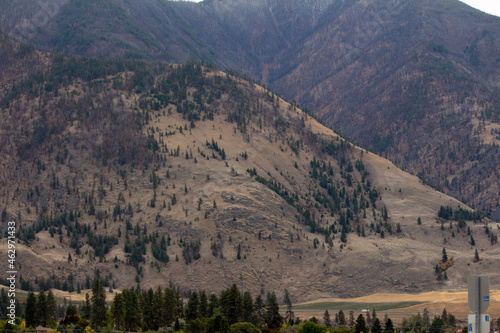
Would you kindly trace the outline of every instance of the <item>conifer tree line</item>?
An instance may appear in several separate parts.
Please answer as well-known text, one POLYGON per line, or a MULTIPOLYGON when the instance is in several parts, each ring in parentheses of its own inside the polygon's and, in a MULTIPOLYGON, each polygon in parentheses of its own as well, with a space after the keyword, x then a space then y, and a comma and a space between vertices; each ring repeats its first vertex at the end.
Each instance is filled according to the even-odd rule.
MULTIPOLYGON (((180 291, 170 287, 145 290, 141 291, 134 288, 126 289, 116 294, 111 302, 106 302, 106 294, 100 280, 95 279, 91 293, 85 294, 85 301, 77 307, 71 304, 64 308, 58 307, 52 290, 47 292, 42 290, 37 294, 30 291, 24 305, 24 315, 25 325, 28 330, 41 326, 54 328, 61 332, 83 333, 90 328, 96 331, 117 331, 136 332, 143 331, 208 333, 225 332, 288 332, 292 333, 323 332, 352 333, 393 333, 397 331, 418 330, 417 332, 440 333, 446 330, 454 331, 457 327, 457 319, 444 309, 441 316, 436 316, 432 321, 426 308, 422 314, 412 315, 396 327, 387 315, 383 318, 378 317, 375 309, 357 316, 351 310, 347 315, 341 310, 331 316, 327 309, 322 319, 313 317, 304 322, 295 316, 289 292, 285 289, 281 311, 275 292, 268 292, 266 296, 262 293, 253 298, 249 291, 240 292, 235 284, 218 294, 210 294, 205 291, 192 291, 187 299, 180 291)), ((2 289, 2 316, 6 317, 3 308, 4 292, 2 289)), ((500 318, 491 324, 500 328, 500 318)), ((17 313, 22 313, 20 308, 17 313)))

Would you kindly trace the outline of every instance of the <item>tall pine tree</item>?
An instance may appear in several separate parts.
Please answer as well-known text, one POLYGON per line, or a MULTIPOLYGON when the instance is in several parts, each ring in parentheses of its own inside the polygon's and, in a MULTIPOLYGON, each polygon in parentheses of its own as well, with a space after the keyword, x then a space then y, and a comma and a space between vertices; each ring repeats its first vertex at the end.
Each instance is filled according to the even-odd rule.
POLYGON ((25 310, 25 323, 27 328, 32 327, 32 328, 36 328, 37 324, 36 312, 37 308, 37 299, 34 293, 30 291, 27 298, 25 310))
POLYGON ((94 329, 98 330, 106 325, 106 315, 107 311, 106 302, 106 296, 105 291, 102 285, 99 280, 100 279, 95 279, 92 291, 91 302, 91 324, 94 329))
POLYGON ((282 318, 279 312, 279 306, 277 301, 276 296, 273 291, 268 298, 268 302, 266 309, 266 323, 269 328, 274 329, 278 328, 281 326, 282 318))
POLYGON ((36 309, 35 313, 37 325, 42 325, 40 326, 46 327, 47 325, 47 299, 44 290, 41 290, 38 295, 36 309))
POLYGON ((121 293, 119 293, 115 295, 111 309, 111 312, 113 316, 116 330, 120 331, 124 319, 125 311, 124 302, 123 297, 121 293))
POLYGON ((57 309, 56 301, 53 293, 50 289, 47 295, 47 325, 50 327, 56 327, 57 323, 56 321, 57 319, 56 311, 57 309))

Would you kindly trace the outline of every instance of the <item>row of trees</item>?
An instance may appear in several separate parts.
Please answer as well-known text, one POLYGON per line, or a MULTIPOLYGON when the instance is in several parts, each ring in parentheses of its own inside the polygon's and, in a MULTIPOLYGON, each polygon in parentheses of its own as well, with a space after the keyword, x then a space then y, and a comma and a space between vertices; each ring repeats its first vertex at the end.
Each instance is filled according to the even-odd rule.
MULTIPOLYGON (((24 309, 24 315, 26 327, 46 326, 68 331, 81 332, 89 326, 96 330, 138 331, 185 332, 279 332, 317 332, 358 333, 362 332, 383 333, 391 333, 396 330, 390 318, 379 319, 374 310, 365 315, 361 314, 355 319, 354 312, 350 312, 347 319, 342 309, 332 317, 326 310, 321 321, 314 317, 303 323, 299 318, 295 317, 289 293, 286 289, 283 301, 284 309, 281 313, 275 293, 268 293, 265 303, 261 293, 254 299, 249 292, 240 292, 235 284, 218 295, 206 293, 204 290, 191 292, 188 301, 184 302, 181 293, 176 289, 159 287, 155 290, 139 291, 133 288, 127 289, 115 295, 110 305, 106 301, 106 295, 100 281, 95 279, 91 295, 87 294, 84 303, 77 307, 70 304, 66 309, 66 316, 57 323, 57 306, 53 293, 41 291, 36 296, 32 291, 28 295, 24 309)), ((440 333, 444 330, 455 330, 457 322, 456 318, 444 310, 441 316, 437 316, 431 321, 428 310, 424 310, 423 315, 414 315, 404 320, 399 327, 405 331, 410 330, 421 332, 440 333)), ((500 317, 495 324, 500 327, 500 317)))

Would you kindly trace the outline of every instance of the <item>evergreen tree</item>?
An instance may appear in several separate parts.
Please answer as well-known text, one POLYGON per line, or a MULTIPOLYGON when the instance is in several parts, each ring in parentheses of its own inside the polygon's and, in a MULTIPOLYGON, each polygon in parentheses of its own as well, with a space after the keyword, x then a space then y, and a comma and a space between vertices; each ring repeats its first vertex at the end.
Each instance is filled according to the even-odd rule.
POLYGON ((373 319, 373 324, 371 328, 371 332, 374 333, 382 333, 382 327, 379 319, 375 317, 374 321, 373 319))
POLYGON ((71 303, 66 309, 65 317, 66 315, 66 317, 71 316, 76 316, 77 314, 77 309, 75 305, 71 305, 71 303))
POLYGON ((349 313, 349 327, 353 328, 351 327, 353 327, 355 322, 354 317, 354 313, 355 312, 351 311, 349 313))
POLYGON ((138 295, 139 303, 140 308, 142 312, 142 319, 143 323, 148 329, 152 329, 154 325, 154 313, 156 310, 153 305, 154 292, 151 287, 149 290, 138 295))
POLYGON ((364 318, 362 314, 360 314, 357 319, 356 322, 356 324, 354 328, 355 333, 359 333, 363 332, 366 333, 368 332, 365 319, 364 318))
POLYGON ((329 310, 325 310, 324 317, 323 316, 324 321, 324 325, 327 327, 331 327, 332 326, 331 324, 331 320, 330 315, 328 311, 329 310))
POLYGON ((207 296, 205 290, 203 290, 200 295, 199 313, 199 317, 202 318, 208 317, 207 316, 208 307, 208 303, 207 296))
POLYGON ((174 293, 175 297, 175 300, 174 317, 184 318, 184 313, 183 300, 181 295, 179 291, 178 291, 174 293))
POLYGON ((25 310, 25 323, 27 328, 32 327, 32 328, 36 328, 37 324, 36 309, 37 311, 37 299, 34 293, 30 291, 27 298, 25 310))
POLYGON ((211 294, 209 298, 209 302, 207 312, 207 317, 211 317, 214 315, 215 311, 215 310, 219 308, 219 301, 216 294, 211 294))
POLYGON ((106 315, 107 311, 106 302, 106 296, 105 291, 102 285, 99 280, 100 279, 95 279, 94 284, 92 291, 91 304, 92 302, 91 309, 91 319, 92 327, 98 330, 106 325, 106 315))
POLYGON ((447 324, 448 324, 448 314, 446 309, 444 307, 441 318, 444 323, 447 324))
POLYGON ((453 314, 449 313, 448 316, 447 321, 447 325, 454 330, 456 325, 456 318, 453 314))
POLYGON ((293 322, 294 318, 294 313, 292 309, 292 303, 290 298, 289 293, 287 289, 285 289, 284 299, 284 303, 286 306, 287 307, 285 315, 285 320, 287 323, 292 322, 293 322))
POLYGON ((265 320, 265 306, 261 295, 259 294, 256 299, 255 302, 255 311, 259 325, 263 323, 265 320))
POLYGON ((475 249, 474 262, 479 262, 480 260, 479 254, 477 249, 475 249))
POLYGON ((36 309, 35 313, 37 325, 42 325, 40 326, 46 327, 47 325, 47 299, 44 290, 42 289, 39 293, 38 295, 36 309))
POLYGON ((385 329, 384 332, 389 333, 390 333, 394 332, 394 328, 392 320, 389 317, 386 321, 385 325, 385 329))
POLYGON ((433 320, 429 330, 430 333, 442 333, 445 326, 445 321, 440 317, 436 316, 433 320))
POLYGON ((226 319, 226 318, 219 314, 218 315, 210 319, 207 332, 210 333, 227 332, 229 329, 229 325, 226 319))
POLYGON ((442 255, 442 263, 446 263, 448 260, 448 258, 447 253, 445 248, 443 246, 442 255))
POLYGON ((225 301, 226 316, 228 320, 229 326, 239 321, 241 314, 241 299, 240 294, 236 285, 234 283, 228 291, 225 301))
POLYGON ((278 328, 281 326, 282 318, 279 312, 279 306, 277 302, 276 296, 273 292, 268 298, 266 310, 266 319, 265 321, 268 327, 272 329, 278 328))
POLYGON ((132 331, 136 329, 139 324, 140 320, 139 305, 138 298, 134 288, 129 289, 125 289, 122 293, 123 297, 124 309, 124 323, 126 331, 132 331))
POLYGON ((153 300, 152 305, 153 303, 153 312, 152 321, 153 319, 152 328, 153 330, 157 330, 161 327, 166 326, 163 322, 162 310, 164 306, 164 299, 162 290, 160 285, 154 293, 153 300))
POLYGON ((122 326, 125 313, 125 308, 124 304, 123 295, 120 293, 115 295, 112 305, 111 310, 114 319, 116 330, 120 331, 120 330, 122 326))
POLYGON ((423 315, 423 326, 426 331, 429 329, 430 325, 430 316, 429 312, 427 308, 424 308, 423 315))
POLYGON ((252 298, 250 292, 246 291, 243 296, 242 307, 242 321, 245 322, 252 322, 253 317, 254 313, 254 307, 252 298))
POLYGON ((342 326, 346 325, 346 320, 345 315, 343 311, 344 310, 339 310, 338 315, 338 325, 342 326))
POLYGON ((87 292, 85 296, 85 301, 82 307, 82 318, 89 320, 91 316, 91 310, 89 294, 87 292))
POLYGON ((47 326, 52 327, 56 327, 57 323, 56 321, 57 319, 56 312, 57 306, 55 298, 53 293, 50 289, 47 295, 47 326))
POLYGON ((171 288, 166 288, 164 295, 164 303, 163 307, 162 316, 164 320, 164 325, 169 326, 174 322, 176 314, 176 300, 174 292, 171 288))
POLYGON ((197 292, 192 292, 187 304, 185 312, 185 316, 186 322, 188 322, 194 320, 198 318, 198 315, 199 301, 197 292))

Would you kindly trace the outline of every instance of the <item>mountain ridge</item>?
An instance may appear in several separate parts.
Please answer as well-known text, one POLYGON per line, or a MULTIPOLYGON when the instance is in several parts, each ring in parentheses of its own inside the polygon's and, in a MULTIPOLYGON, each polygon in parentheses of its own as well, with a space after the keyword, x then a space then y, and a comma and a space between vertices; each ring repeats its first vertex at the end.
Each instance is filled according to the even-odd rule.
MULTIPOLYGON (((201 3, 149 1, 137 3, 115 0, 102 4, 93 0, 74 0, 60 7, 59 13, 50 16, 33 40, 36 46, 89 56, 97 56, 159 59, 185 63, 190 57, 249 74, 285 97, 315 112, 328 126, 338 129, 364 147, 388 157, 398 165, 443 191, 480 208, 498 220, 500 210, 494 211, 500 202, 498 168, 494 162, 500 142, 499 59, 498 18, 475 10, 460 2, 451 0, 432 1, 422 0, 405 3, 374 0, 350 2, 333 0, 302 2, 265 1, 255 2, 206 1, 201 3)), ((32 13, 37 13, 37 5, 29 2, 12 4, 5 0, 0 6, 4 15, 0 15, 0 29, 8 32, 32 13)))
POLYGON ((77 290, 90 278, 99 277, 113 288, 154 287, 169 282, 185 291, 200 288, 216 292, 234 283, 255 293, 286 288, 300 301, 329 296, 354 296, 376 291, 416 292, 462 286, 468 274, 487 271, 494 287, 498 284, 500 251, 496 245, 496 225, 457 201, 424 185, 418 178, 405 173, 383 158, 353 145, 270 91, 244 80, 195 63, 185 65, 151 64, 127 60, 66 59, 56 58, 48 71, 31 80, 31 85, 20 83, 15 92, 2 100, 1 141, 9 144, 0 147, 4 160, 1 200, 3 220, 15 219, 18 224, 21 285, 24 289, 47 287, 77 290), (435 267, 439 264, 443 247, 454 257, 447 271, 448 280, 437 281, 435 267), (481 262, 473 262, 474 247, 481 250, 481 262), (453 214, 437 216, 444 207, 449 207, 453 214), (358 279, 369 274, 371 279, 358 279))

